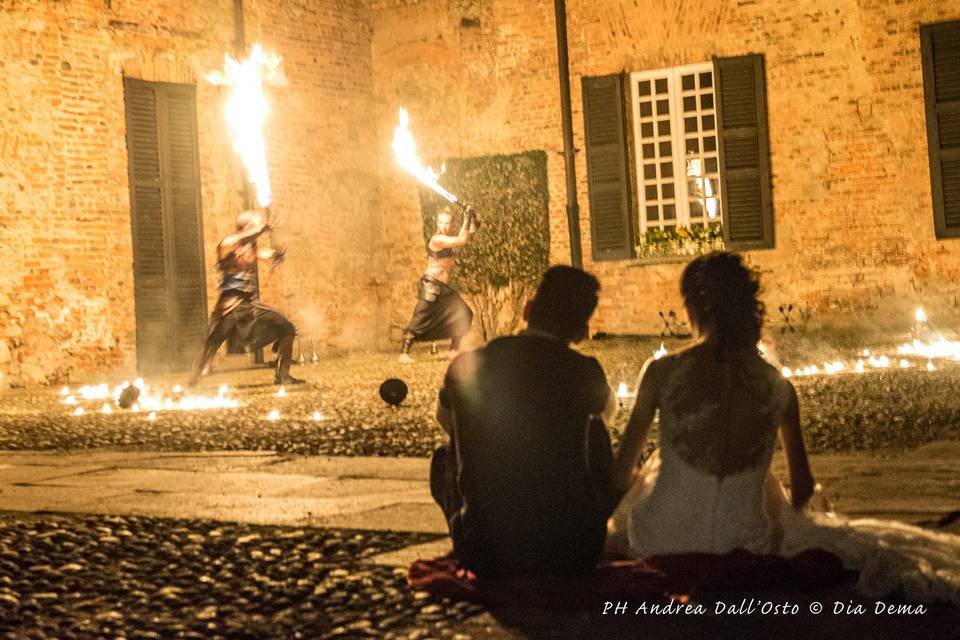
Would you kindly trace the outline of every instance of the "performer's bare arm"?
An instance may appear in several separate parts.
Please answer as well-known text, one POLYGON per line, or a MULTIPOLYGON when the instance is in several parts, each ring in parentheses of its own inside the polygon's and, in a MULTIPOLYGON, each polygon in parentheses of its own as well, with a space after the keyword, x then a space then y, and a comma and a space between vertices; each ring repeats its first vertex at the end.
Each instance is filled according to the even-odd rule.
POLYGON ((270 260, 282 257, 286 251, 286 247, 282 247, 278 248, 258 248, 257 257, 262 260, 270 260))
POLYGON ((430 249, 434 251, 440 251, 444 249, 460 247, 466 245, 470 237, 476 230, 475 224, 470 217, 466 217, 457 236, 446 235, 438 233, 432 236, 429 242, 430 249))
POLYGON ((222 259, 231 252, 236 250, 239 246, 254 242, 258 237, 272 228, 271 222, 263 222, 250 228, 228 236, 223 239, 218 246, 218 257, 222 259))

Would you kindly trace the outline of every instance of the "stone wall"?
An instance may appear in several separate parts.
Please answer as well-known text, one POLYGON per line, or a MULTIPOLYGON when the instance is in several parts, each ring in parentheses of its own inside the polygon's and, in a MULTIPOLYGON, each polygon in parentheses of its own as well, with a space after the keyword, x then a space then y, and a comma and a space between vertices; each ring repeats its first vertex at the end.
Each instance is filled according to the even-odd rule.
MULTIPOLYGON (((196 85, 203 220, 210 305, 216 294, 215 243, 232 229, 233 217, 242 207, 241 180, 222 116, 223 89, 204 82, 202 74, 222 67, 224 54, 233 50, 234 9, 232 0, 201 1, 87 0, 29 2, 2 0, 0 4, 0 240, 6 260, 0 282, 0 387, 83 378, 95 371, 131 374, 136 368, 136 335, 123 88, 123 76, 196 85)), ((368 346, 375 332, 376 290, 366 283, 372 249, 365 239, 375 207, 376 169, 369 122, 373 112, 369 33, 362 2, 246 2, 246 37, 248 45, 258 39, 284 56, 289 87, 272 89, 268 145, 275 192, 274 210, 284 224, 275 236, 289 244, 289 262, 265 277, 263 299, 287 310, 320 350, 368 346)))
MULTIPOLYGON (((274 237, 289 246, 288 262, 263 278, 264 299, 287 311, 319 352, 389 346, 414 305, 414 286, 424 261, 416 185, 397 168, 388 147, 400 105, 407 106, 423 158, 434 160, 541 149, 547 152, 553 262, 569 261, 553 3, 509 0, 248 0, 244 3, 247 45, 259 40, 283 56, 288 86, 269 89, 272 106, 267 142, 275 196, 273 212, 282 222, 274 237)), ((718 0, 689 6, 661 0, 567 0, 575 144, 584 148, 579 77, 674 66, 751 52, 766 54, 777 248, 748 254, 764 272, 767 304, 791 303, 810 310, 812 322, 827 326, 906 326, 912 306, 923 303, 938 324, 959 324, 960 241, 936 241, 933 231, 917 25, 960 18, 957 0, 740 0, 718 0)), ((136 366, 132 258, 122 77, 196 84, 208 294, 215 296, 214 248, 242 204, 241 180, 220 111, 225 91, 201 80, 234 47, 233 1, 139 0, 0 1, 0 241, 6 252, 0 287, 0 387, 89 377, 95 370, 131 374, 136 366)), ((660 330, 658 311, 681 308, 676 285, 682 263, 591 262, 585 158, 580 152, 577 166, 586 266, 600 275, 605 291, 593 331, 642 334, 660 330)))
MULTIPOLYGON (((765 298, 772 310, 786 302, 809 311, 812 326, 865 328, 906 328, 915 305, 924 304, 939 325, 960 325, 960 242, 934 239, 920 59, 918 25, 960 18, 960 2, 909 0, 893 3, 880 0, 714 1, 692 5, 656 0, 567 0, 575 146, 584 148, 580 76, 655 69, 709 61, 712 57, 756 53, 765 54, 776 231, 776 249, 751 252, 747 258, 764 272, 765 298)), ((540 149, 548 151, 553 262, 569 262, 556 53, 552 3, 525 3, 503 0, 373 0, 373 57, 381 148, 388 144, 398 105, 407 106, 425 158, 459 157, 540 149)), ((584 153, 578 155, 577 168, 585 266, 600 276, 605 292, 592 330, 619 333, 659 332, 659 311, 682 308, 676 286, 683 263, 644 265, 629 261, 592 263, 584 153)), ((382 247, 393 268, 387 275, 394 322, 402 322, 412 303, 411 286, 423 259, 414 187, 383 158, 383 196, 390 223, 382 247)))

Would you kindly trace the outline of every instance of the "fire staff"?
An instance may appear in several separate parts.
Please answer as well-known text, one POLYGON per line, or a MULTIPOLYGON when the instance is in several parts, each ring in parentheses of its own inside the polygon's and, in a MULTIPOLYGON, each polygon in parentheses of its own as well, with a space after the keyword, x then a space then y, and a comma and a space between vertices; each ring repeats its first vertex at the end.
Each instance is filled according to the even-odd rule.
POLYGON ((464 211, 464 220, 457 235, 451 235, 453 228, 453 218, 449 205, 439 211, 436 218, 436 231, 427 244, 427 263, 425 271, 418 283, 418 299, 410 321, 405 330, 399 360, 402 364, 414 362, 409 353, 414 341, 430 341, 449 337, 451 356, 457 354, 462 338, 468 333, 472 323, 473 313, 460 296, 449 284, 456 267, 455 249, 464 246, 479 226, 475 212, 467 206, 464 211))
POLYGON ((194 360, 189 385, 196 384, 222 344, 228 340, 254 351, 272 343, 277 356, 274 380, 275 384, 299 384, 305 382, 289 375, 295 332, 293 324, 279 312, 256 300, 255 269, 258 259, 279 261, 285 253, 284 249, 257 248, 257 239, 274 226, 255 211, 245 211, 237 217, 236 232, 224 238, 217 246, 218 268, 222 274, 219 297, 211 316, 207 337, 204 345, 194 360))

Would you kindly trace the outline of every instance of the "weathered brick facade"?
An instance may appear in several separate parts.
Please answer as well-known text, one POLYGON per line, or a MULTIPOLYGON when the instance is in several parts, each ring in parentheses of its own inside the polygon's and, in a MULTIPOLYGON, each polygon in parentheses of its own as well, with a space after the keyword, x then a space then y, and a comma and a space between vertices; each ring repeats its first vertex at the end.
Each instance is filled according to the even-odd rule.
MULTIPOLYGON (((6 259, 0 281, 0 387, 80 377, 95 370, 131 373, 137 364, 123 77, 196 85, 203 224, 210 304, 216 295, 215 242, 232 229, 233 217, 242 207, 241 180, 221 111, 225 90, 203 81, 202 74, 222 67, 224 54, 234 50, 234 2, 95 0, 23 2, 4 0, 0 5, 0 237, 6 259)), ((282 225, 275 235, 289 245, 288 262, 263 278, 263 298, 286 310, 319 350, 360 346, 372 335, 377 308, 375 292, 369 285, 371 243, 357 240, 371 228, 376 188, 370 34, 361 3, 323 2, 246 2, 246 43, 257 41, 282 54, 289 86, 272 90, 268 146, 275 198, 273 210, 282 225)))
MULTIPOLYGON (((856 2, 852 0, 707 2, 691 5, 659 1, 567 0, 575 145, 584 148, 579 77, 666 68, 748 53, 765 54, 777 247, 751 253, 748 258, 765 272, 765 299, 772 308, 788 303, 810 311, 810 323, 823 326, 905 327, 915 304, 925 304, 941 325, 956 325, 960 319, 960 241, 934 239, 918 25, 960 19, 960 1, 926 0, 856 2)), ((383 147, 395 120, 397 103, 408 107, 426 157, 469 156, 542 148, 548 152, 553 261, 569 261, 553 4, 490 0, 462 2, 375 0, 373 48, 383 147)), ((590 259, 590 234, 584 153, 578 155, 577 168, 585 266, 600 275, 605 291, 593 330, 617 333, 657 332, 662 325, 657 312, 681 307, 676 285, 683 263, 643 265, 627 261, 593 263, 590 259)), ((414 196, 388 169, 384 177, 383 201, 405 222, 389 234, 399 301, 405 298, 421 257, 414 196)), ((406 306, 397 304, 396 318, 402 317, 406 306)))
MULTIPOLYGON (((283 222, 275 235, 289 246, 288 262, 264 279, 264 298, 287 311, 319 351, 389 346, 390 326, 405 324, 424 257, 416 187, 395 165, 388 147, 400 104, 408 108, 423 158, 464 157, 539 149, 547 151, 553 262, 569 261, 553 3, 512 0, 248 0, 244 5, 247 44, 257 41, 282 55, 289 86, 272 90, 268 146, 275 197, 273 211, 283 222)), ((960 0, 712 1, 690 6, 655 0, 567 0, 575 146, 584 148, 580 76, 663 68, 751 52, 765 54, 777 247, 749 254, 765 273, 766 301, 810 308, 812 322, 824 325, 904 325, 914 304, 923 303, 940 324, 956 324, 960 314, 960 242, 934 239, 918 31, 921 24, 960 19, 960 0)), ((0 386, 49 382, 98 370, 132 372, 136 364, 133 277, 122 77, 196 84, 203 218, 209 297, 215 296, 214 247, 242 205, 241 180, 220 111, 225 91, 202 80, 234 46, 233 1, 74 0, 27 2, 0 0, 0 239, 6 260, 0 279, 0 386)), ((659 330, 659 310, 680 309, 676 283, 683 263, 592 262, 584 153, 577 161, 585 265, 600 275, 605 291, 594 331, 641 333, 659 330)))

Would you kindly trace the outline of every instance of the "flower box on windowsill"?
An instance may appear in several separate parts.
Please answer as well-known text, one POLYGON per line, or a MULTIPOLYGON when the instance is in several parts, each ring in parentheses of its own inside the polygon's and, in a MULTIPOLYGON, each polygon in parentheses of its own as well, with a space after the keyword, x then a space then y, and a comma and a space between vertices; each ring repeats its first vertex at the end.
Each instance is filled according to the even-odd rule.
POLYGON ((641 236, 641 242, 635 247, 636 258, 629 266, 640 266, 654 264, 683 263, 694 257, 715 251, 724 250, 722 228, 718 224, 706 227, 696 226, 692 228, 682 227, 675 229, 650 229, 641 236))

